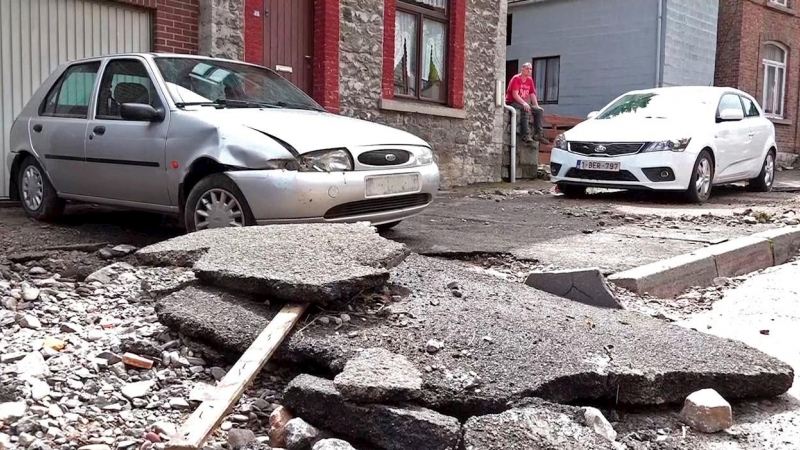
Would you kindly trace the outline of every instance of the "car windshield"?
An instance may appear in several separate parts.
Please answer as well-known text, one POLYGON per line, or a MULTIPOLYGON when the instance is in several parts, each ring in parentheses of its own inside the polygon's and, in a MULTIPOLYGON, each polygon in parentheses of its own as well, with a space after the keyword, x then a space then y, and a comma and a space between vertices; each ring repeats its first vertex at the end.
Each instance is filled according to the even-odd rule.
POLYGON ((155 62, 165 81, 170 95, 179 107, 194 105, 209 105, 219 107, 267 107, 314 110, 323 111, 323 108, 290 82, 276 73, 260 67, 220 60, 180 57, 157 57, 155 62))
POLYGON ((632 118, 661 119, 685 118, 699 114, 707 110, 709 103, 699 96, 686 93, 657 93, 655 92, 626 94, 607 107, 595 118, 599 119, 632 118))

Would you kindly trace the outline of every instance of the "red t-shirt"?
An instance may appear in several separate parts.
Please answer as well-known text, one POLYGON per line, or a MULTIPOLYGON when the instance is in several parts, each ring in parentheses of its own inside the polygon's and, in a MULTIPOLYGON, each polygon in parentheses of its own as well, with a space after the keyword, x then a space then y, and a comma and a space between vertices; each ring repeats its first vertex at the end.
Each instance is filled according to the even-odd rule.
POLYGON ((531 77, 528 77, 524 83, 518 73, 511 80, 507 89, 506 102, 514 102, 513 91, 519 89, 519 94, 522 99, 527 101, 529 96, 531 93, 536 94, 536 91, 534 83, 531 77))

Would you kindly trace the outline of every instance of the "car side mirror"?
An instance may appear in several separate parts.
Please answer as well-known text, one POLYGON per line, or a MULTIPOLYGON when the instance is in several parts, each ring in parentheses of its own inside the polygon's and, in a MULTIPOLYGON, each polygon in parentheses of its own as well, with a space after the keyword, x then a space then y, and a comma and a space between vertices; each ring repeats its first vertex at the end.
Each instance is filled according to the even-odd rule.
POLYGON ((592 111, 587 115, 587 119, 592 119, 598 115, 599 113, 599 111, 592 111))
POLYGON ((720 111, 719 118, 720 121, 739 121, 744 119, 744 115, 743 111, 739 108, 727 108, 720 111))
POLYGON ((164 112, 157 110, 150 105, 137 103, 125 103, 120 106, 120 115, 123 120, 137 121, 158 122, 164 120, 164 112))

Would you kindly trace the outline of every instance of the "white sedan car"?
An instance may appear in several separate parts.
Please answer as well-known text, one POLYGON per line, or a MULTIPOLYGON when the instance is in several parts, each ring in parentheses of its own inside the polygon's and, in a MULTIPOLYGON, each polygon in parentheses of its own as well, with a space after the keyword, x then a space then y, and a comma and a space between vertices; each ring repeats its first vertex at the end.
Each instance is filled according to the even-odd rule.
POLYGON ((736 89, 716 87, 670 87, 629 92, 614 100, 600 111, 589 114, 589 119, 556 138, 551 156, 551 175, 559 190, 567 196, 582 195, 588 187, 684 191, 691 202, 703 202, 709 198, 712 186, 744 181, 755 191, 770 191, 773 185, 777 149, 774 126, 751 96, 736 89))

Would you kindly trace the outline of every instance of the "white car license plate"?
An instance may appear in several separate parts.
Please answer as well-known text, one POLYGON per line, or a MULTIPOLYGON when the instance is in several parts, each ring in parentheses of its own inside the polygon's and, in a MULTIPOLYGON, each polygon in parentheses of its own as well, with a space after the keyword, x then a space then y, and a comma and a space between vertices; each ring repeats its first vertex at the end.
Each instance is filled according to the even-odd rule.
POLYGON ((620 171, 620 162, 602 161, 580 160, 577 163, 577 169, 590 170, 603 171, 616 172, 620 171))
POLYGON ((416 173, 412 174, 402 174, 392 175, 374 176, 366 178, 366 197, 372 197, 415 192, 420 191, 420 175, 416 173))

